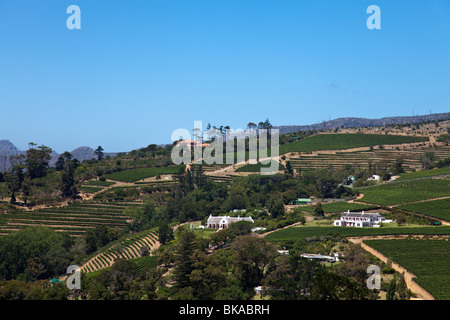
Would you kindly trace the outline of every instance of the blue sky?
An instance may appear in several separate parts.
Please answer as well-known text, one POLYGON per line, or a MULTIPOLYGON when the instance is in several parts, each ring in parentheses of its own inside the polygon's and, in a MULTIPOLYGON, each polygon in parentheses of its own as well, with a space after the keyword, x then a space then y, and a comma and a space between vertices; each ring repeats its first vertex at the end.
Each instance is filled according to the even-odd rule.
POLYGON ((178 128, 192 129, 194 120, 202 120, 204 125, 228 125, 232 128, 244 128, 249 121, 258 122, 269 118, 273 125, 311 124, 339 117, 359 117, 376 118, 392 116, 446 112, 450 111, 450 1, 310 0, 88 0, 0 0, 0 139, 9 139, 20 149, 26 149, 28 141, 48 145, 60 153, 84 145, 95 147, 101 144, 106 152, 127 151, 154 143, 170 143, 171 132, 178 128), (381 30, 370 30, 366 27, 367 7, 373 3, 381 8, 381 30), (68 30, 66 8, 73 3, 81 8, 81 30, 68 30))

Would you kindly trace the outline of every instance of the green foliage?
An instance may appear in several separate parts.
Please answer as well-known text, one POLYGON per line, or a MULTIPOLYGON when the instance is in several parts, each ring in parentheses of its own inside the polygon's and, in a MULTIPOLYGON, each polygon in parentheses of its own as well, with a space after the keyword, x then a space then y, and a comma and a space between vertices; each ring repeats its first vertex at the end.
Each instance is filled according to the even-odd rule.
POLYGON ((27 279, 43 279, 64 274, 72 259, 70 252, 68 250, 72 244, 72 240, 67 234, 59 233, 45 227, 31 227, 0 238, 0 279, 12 280, 21 277, 27 279))
POLYGON ((49 166, 49 162, 51 159, 51 155, 52 149, 43 145, 36 149, 32 148, 26 151, 25 165, 27 174, 29 177, 31 179, 44 177, 47 173, 49 166))

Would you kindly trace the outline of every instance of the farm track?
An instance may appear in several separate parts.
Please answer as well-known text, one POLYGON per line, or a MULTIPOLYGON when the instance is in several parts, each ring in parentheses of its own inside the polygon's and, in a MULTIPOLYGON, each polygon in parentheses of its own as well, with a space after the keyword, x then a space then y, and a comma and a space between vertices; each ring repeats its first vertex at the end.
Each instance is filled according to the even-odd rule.
MULTIPOLYGON (((412 279, 416 277, 416 275, 410 272, 405 268, 392 260, 392 268, 402 274, 404 274, 404 278, 408 288, 420 298, 424 300, 435 300, 434 296, 429 293, 429 292, 419 285, 412 279)), ((370 253, 386 263, 389 258, 377 250, 367 245, 364 240, 390 239, 406 238, 411 236, 405 235, 399 236, 382 236, 370 237, 366 236, 362 237, 348 237, 347 239, 351 242, 355 244, 359 244, 364 250, 370 253)), ((426 236, 417 235, 418 236, 414 236, 418 238, 426 236)), ((441 237, 433 237, 436 239, 443 238, 441 237)))

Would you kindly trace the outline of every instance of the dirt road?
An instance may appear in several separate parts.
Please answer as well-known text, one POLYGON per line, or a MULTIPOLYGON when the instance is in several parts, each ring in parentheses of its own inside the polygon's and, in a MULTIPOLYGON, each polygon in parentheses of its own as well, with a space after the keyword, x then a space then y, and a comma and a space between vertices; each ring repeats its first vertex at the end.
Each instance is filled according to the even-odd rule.
MULTIPOLYGON (((413 278, 417 276, 410 272, 403 267, 398 264, 399 263, 392 262, 392 268, 400 273, 404 274, 404 278, 408 288, 419 298, 425 300, 435 300, 435 298, 427 291, 416 283, 413 278)), ((350 242, 361 245, 362 248, 386 263, 388 258, 380 252, 369 246, 363 242, 364 240, 381 239, 395 239, 395 237, 389 236, 381 236, 377 237, 351 237, 347 238, 350 242)))

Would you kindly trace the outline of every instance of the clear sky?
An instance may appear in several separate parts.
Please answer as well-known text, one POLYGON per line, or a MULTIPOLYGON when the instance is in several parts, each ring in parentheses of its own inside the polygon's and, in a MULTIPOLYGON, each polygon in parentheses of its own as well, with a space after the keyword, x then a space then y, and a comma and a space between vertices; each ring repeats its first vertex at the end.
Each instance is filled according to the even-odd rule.
POLYGON ((20 149, 26 149, 28 141, 48 145, 60 153, 81 146, 103 146, 106 152, 128 151, 154 143, 158 144, 169 143, 172 131, 178 128, 192 129, 194 120, 202 121, 205 129, 207 123, 245 129, 247 123, 263 121, 268 117, 273 125, 310 124, 340 117, 361 117, 374 118, 405 115, 450 112, 450 1, 380 0, 327 1, 280 0, 0 0, 0 139, 8 139, 20 149), (381 8, 381 30, 370 30, 366 27, 367 7, 374 4, 381 8), (77 4, 81 10, 81 30, 69 30, 66 25, 68 5, 77 4))

